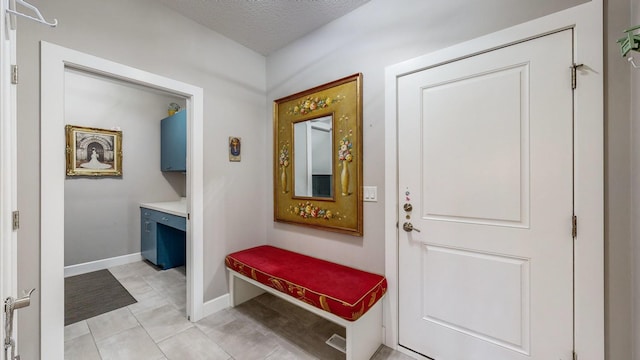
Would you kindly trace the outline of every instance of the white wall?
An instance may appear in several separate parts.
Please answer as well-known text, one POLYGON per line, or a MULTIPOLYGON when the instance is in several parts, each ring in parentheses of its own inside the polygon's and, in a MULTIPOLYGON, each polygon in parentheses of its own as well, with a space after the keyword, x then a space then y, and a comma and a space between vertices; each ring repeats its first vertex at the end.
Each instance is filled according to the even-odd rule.
POLYGON ((320 123, 322 124, 314 125, 318 128, 313 127, 311 128, 312 148, 312 175, 332 175, 333 163, 334 158, 333 153, 337 151, 333 149, 332 139, 334 134, 326 128, 332 128, 332 123, 326 124, 320 123))
POLYGON ((184 107, 186 100, 170 95, 68 69, 65 74, 65 122, 70 125, 107 129, 117 128, 122 131, 123 177, 67 177, 65 181, 65 255, 64 262, 67 266, 140 252, 140 225, 139 202, 176 201, 182 196, 186 196, 186 176, 182 173, 164 173, 160 171, 160 120, 167 116, 168 103, 174 102, 184 107))
MULTIPOLYGON (((18 18, 18 64, 20 68, 20 84, 18 88, 18 207, 21 212, 21 229, 18 235, 18 288, 23 289, 32 287, 39 288, 39 271, 40 251, 39 183, 41 179, 39 168, 40 137, 39 124, 40 87, 39 82, 39 41, 43 40, 197 86, 204 89, 204 259, 204 300, 210 300, 227 293, 224 257, 229 252, 266 242, 264 231, 266 224, 266 194, 263 186, 259 185, 272 170, 266 164, 271 155, 265 138, 271 135, 271 127, 265 123, 266 81, 264 57, 187 19, 152 0, 60 0, 54 1, 37 0, 30 2, 38 7, 46 18, 58 18, 58 28, 50 28, 18 18), (228 162, 228 136, 242 137, 242 162, 228 162)), ((31 307, 20 313, 19 331, 21 355, 25 359, 39 359, 39 292, 35 292, 31 307)), ((64 136, 63 128, 58 136, 64 136)))

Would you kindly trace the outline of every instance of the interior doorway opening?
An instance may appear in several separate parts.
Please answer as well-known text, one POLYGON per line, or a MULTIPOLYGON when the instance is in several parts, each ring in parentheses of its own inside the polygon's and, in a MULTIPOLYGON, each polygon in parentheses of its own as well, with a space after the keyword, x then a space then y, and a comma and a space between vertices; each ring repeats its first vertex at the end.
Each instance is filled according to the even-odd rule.
MULTIPOLYGON (((101 176, 91 175, 67 176, 64 189, 65 232, 64 236, 65 260, 65 327, 125 307, 136 301, 141 302, 133 308, 137 310, 147 305, 161 305, 148 299, 163 297, 177 312, 186 318, 186 295, 185 258, 186 232, 181 229, 170 240, 172 257, 176 259, 172 267, 181 265, 180 276, 167 277, 164 272, 170 269, 165 263, 162 267, 149 263, 145 265, 139 262, 146 260, 143 243, 148 238, 156 245, 157 240, 142 236, 151 233, 151 224, 142 215, 141 204, 167 201, 179 208, 181 225, 185 223, 186 197, 186 171, 167 173, 160 171, 161 148, 161 119, 169 117, 168 110, 174 104, 184 110, 187 99, 172 94, 87 72, 67 68, 65 72, 65 123, 67 131, 67 146, 73 148, 66 166, 112 170, 114 156, 118 149, 122 176, 101 176), (117 144, 111 143, 112 137, 102 135, 102 130, 118 132, 117 144), (171 278, 172 288, 163 287, 160 281, 171 278), (148 281, 148 286, 140 286, 148 281)), ((186 147, 186 139, 182 138, 180 143, 186 147)), ((173 136, 186 137, 185 132, 173 136)))

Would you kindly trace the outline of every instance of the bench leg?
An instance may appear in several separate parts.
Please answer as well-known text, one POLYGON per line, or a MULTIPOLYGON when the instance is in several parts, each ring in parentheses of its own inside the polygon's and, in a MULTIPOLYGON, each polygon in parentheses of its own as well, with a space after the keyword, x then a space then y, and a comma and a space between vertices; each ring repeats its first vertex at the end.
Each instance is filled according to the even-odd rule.
POLYGON ((382 301, 378 301, 377 303, 355 322, 350 322, 346 327, 346 360, 367 360, 372 357, 382 343, 382 301))
POLYGON ((234 275, 234 271, 229 271, 229 279, 230 305, 234 307, 240 304, 264 293, 265 291, 256 286, 253 285, 234 275))

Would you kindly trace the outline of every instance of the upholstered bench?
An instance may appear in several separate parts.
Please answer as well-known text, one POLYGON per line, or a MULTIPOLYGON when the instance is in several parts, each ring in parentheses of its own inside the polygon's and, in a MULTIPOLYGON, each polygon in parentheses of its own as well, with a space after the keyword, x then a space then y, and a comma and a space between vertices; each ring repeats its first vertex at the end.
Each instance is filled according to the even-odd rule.
POLYGON ((266 291, 271 293, 346 328, 346 360, 365 360, 370 358, 381 344, 382 336, 382 304, 378 301, 385 295, 387 287, 386 279, 382 276, 270 246, 260 246, 229 254, 225 259, 229 274, 230 293, 232 306, 238 305, 266 291))

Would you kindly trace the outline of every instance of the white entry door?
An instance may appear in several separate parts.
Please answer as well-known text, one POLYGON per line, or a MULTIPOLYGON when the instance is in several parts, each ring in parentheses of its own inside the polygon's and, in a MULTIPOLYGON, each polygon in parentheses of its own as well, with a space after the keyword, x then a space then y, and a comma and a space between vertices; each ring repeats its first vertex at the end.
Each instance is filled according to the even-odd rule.
POLYGON ((570 360, 573 349, 573 125, 571 76, 572 54, 572 30, 566 30, 400 77, 398 81, 399 213, 399 345, 436 360, 559 360, 570 360))

